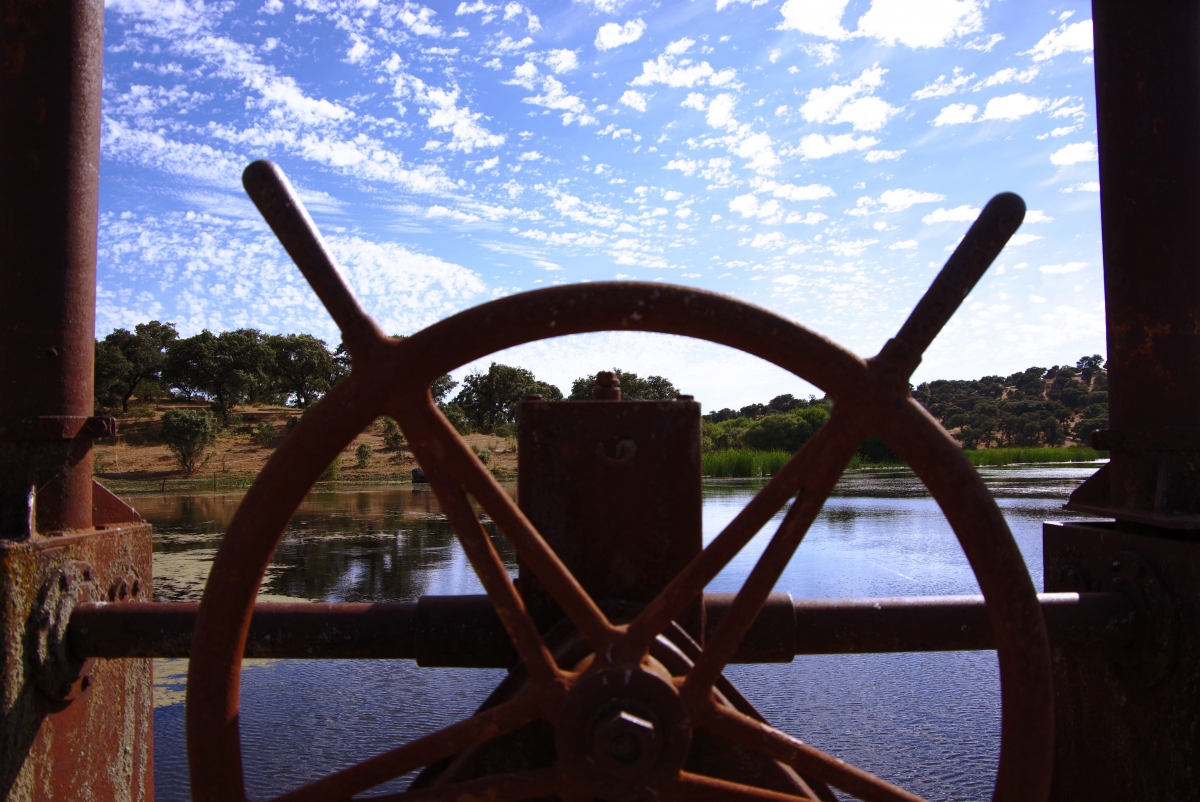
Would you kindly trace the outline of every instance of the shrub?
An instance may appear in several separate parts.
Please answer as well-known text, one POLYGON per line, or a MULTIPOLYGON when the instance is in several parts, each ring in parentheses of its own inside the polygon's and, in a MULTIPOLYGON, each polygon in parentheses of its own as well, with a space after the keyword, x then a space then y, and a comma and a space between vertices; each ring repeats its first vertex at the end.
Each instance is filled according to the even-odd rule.
POLYGON ((470 447, 485 466, 490 464, 492 453, 492 449, 488 448, 479 448, 475 446, 470 447))
POLYGON ((340 478, 341 462, 341 458, 339 454, 330 464, 321 475, 318 481, 335 481, 340 478))
POLYGON ((366 443, 360 443, 356 448, 355 453, 357 460, 357 468, 366 468, 372 455, 372 448, 366 443))
POLYGON ((873 436, 866 439, 859 447, 857 453, 861 460, 866 463, 877 464, 901 464, 902 461, 895 451, 878 436, 873 436))
POLYGON ((183 409, 169 411, 163 415, 160 437, 162 441, 175 456, 186 474, 191 475, 206 462, 208 449, 216 440, 216 424, 214 416, 206 410, 183 409))
POLYGON ((383 437, 386 447, 392 450, 399 450, 405 439, 401 430, 395 421, 389 417, 382 418, 383 433, 383 437))
POLYGON ((813 428, 809 422, 798 416, 790 414, 776 414, 767 416, 747 427, 742 436, 742 441, 747 448, 759 451, 774 451, 778 450, 793 452, 799 449, 813 433, 813 428))
POLYGON ((251 430, 251 439, 253 443, 261 447, 271 447, 277 440, 279 436, 279 430, 275 425, 267 421, 261 421, 251 430))

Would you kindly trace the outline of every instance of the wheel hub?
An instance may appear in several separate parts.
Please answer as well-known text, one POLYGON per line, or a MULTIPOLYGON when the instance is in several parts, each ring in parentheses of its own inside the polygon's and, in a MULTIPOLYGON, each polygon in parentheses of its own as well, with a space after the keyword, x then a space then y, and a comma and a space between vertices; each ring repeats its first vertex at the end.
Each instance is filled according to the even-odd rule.
POLYGON ((687 759, 691 742, 691 724, 685 707, 665 668, 651 658, 646 664, 636 667, 607 667, 585 674, 572 688, 562 706, 555 729, 558 760, 568 776, 573 778, 587 791, 614 802, 631 802, 651 796, 661 783, 677 774, 687 759))

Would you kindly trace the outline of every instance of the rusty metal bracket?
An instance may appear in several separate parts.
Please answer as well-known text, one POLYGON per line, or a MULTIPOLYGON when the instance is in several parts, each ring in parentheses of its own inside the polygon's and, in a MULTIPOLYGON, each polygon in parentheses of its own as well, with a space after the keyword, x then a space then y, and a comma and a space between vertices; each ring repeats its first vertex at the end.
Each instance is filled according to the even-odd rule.
POLYGON ((1090 591, 1120 595, 1127 599, 1137 621, 1131 638, 1123 644, 1108 644, 1106 651, 1113 662, 1117 673, 1126 682, 1138 688, 1148 689, 1160 682, 1170 671, 1177 648, 1177 630, 1175 608, 1170 595, 1148 563, 1131 550, 1112 553, 1107 570, 1101 572, 1089 571, 1081 560, 1068 558, 1058 567, 1059 584, 1075 588, 1082 593, 1090 591))

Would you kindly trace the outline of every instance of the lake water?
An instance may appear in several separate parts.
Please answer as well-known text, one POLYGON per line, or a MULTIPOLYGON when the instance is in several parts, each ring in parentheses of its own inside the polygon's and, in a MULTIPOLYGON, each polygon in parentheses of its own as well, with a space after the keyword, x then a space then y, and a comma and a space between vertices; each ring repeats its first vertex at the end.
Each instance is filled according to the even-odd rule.
MULTIPOLYGON (((883 655, 805 656, 783 665, 731 666, 726 672, 774 726, 931 800, 988 800, 995 773, 999 731, 999 685, 994 651, 883 655)), ((248 791, 252 799, 266 798, 468 716, 505 674, 497 670, 417 668, 411 661, 257 661, 243 669, 241 720, 248 791)), ((293 520, 264 583, 262 598, 332 601, 414 601, 423 594, 483 593, 430 491, 405 486, 312 493, 293 520)), ((965 594, 979 593, 972 572, 940 510, 910 473, 860 472, 843 478, 775 588, 799 598, 965 594)), ((241 495, 135 496, 130 501, 155 528, 155 599, 161 601, 198 600, 213 555, 241 495)), ((1068 494, 1098 466, 987 468, 983 473, 1004 512, 1037 587, 1041 589, 1041 521, 1073 517, 1060 509, 1068 494)), ((160 660, 156 661, 155 796, 161 802, 188 800, 183 696, 185 660, 160 660)), ((703 513, 705 543, 721 531, 763 483, 754 479, 706 482, 703 513)), ((708 587, 711 592, 736 591, 775 529, 766 527, 708 587)), ((515 554, 502 546, 500 554, 515 575, 515 554)))

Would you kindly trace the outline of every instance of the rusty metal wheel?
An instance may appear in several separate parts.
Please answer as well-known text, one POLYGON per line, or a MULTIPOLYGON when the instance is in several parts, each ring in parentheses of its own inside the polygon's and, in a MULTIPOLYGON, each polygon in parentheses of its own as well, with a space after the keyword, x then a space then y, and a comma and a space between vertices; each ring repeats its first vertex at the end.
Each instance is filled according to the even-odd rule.
POLYGON ((187 731, 193 796, 199 802, 245 799, 238 724, 239 668, 257 591, 286 524, 327 464, 378 416, 390 415, 400 423, 528 673, 528 690, 515 698, 279 797, 290 802, 346 799, 539 719, 555 727, 557 762, 553 768, 472 780, 406 793, 403 798, 512 800, 554 796, 567 800, 664 798, 803 799, 688 772, 683 768, 693 730, 701 727, 865 801, 891 802, 918 798, 725 705, 716 687, 733 653, 862 439, 878 433, 908 462, 940 504, 971 564, 988 605, 999 657, 1003 710, 996 800, 1045 800, 1049 790, 1053 734, 1050 651, 1033 584, 999 509, 956 443, 908 394, 908 378, 923 352, 1024 218, 1024 204, 1015 194, 994 197, 897 336, 875 358, 863 360, 809 330, 759 308, 711 293, 658 284, 606 283, 551 288, 506 298, 462 312, 401 342, 385 337, 353 299, 282 174, 269 162, 256 162, 244 174, 245 187, 338 324, 353 357, 352 374, 316 405, 272 457, 237 511, 211 568, 194 633, 187 693, 187 731), (533 340, 603 330, 630 330, 691 336, 740 349, 787 369, 835 398, 831 418, 704 551, 628 624, 613 625, 431 402, 429 383, 450 370, 496 351, 533 340), (649 654, 655 640, 789 498, 795 500, 740 592, 685 676, 674 676, 649 654), (556 664, 467 498, 481 504, 591 648, 591 658, 566 669, 556 664))

